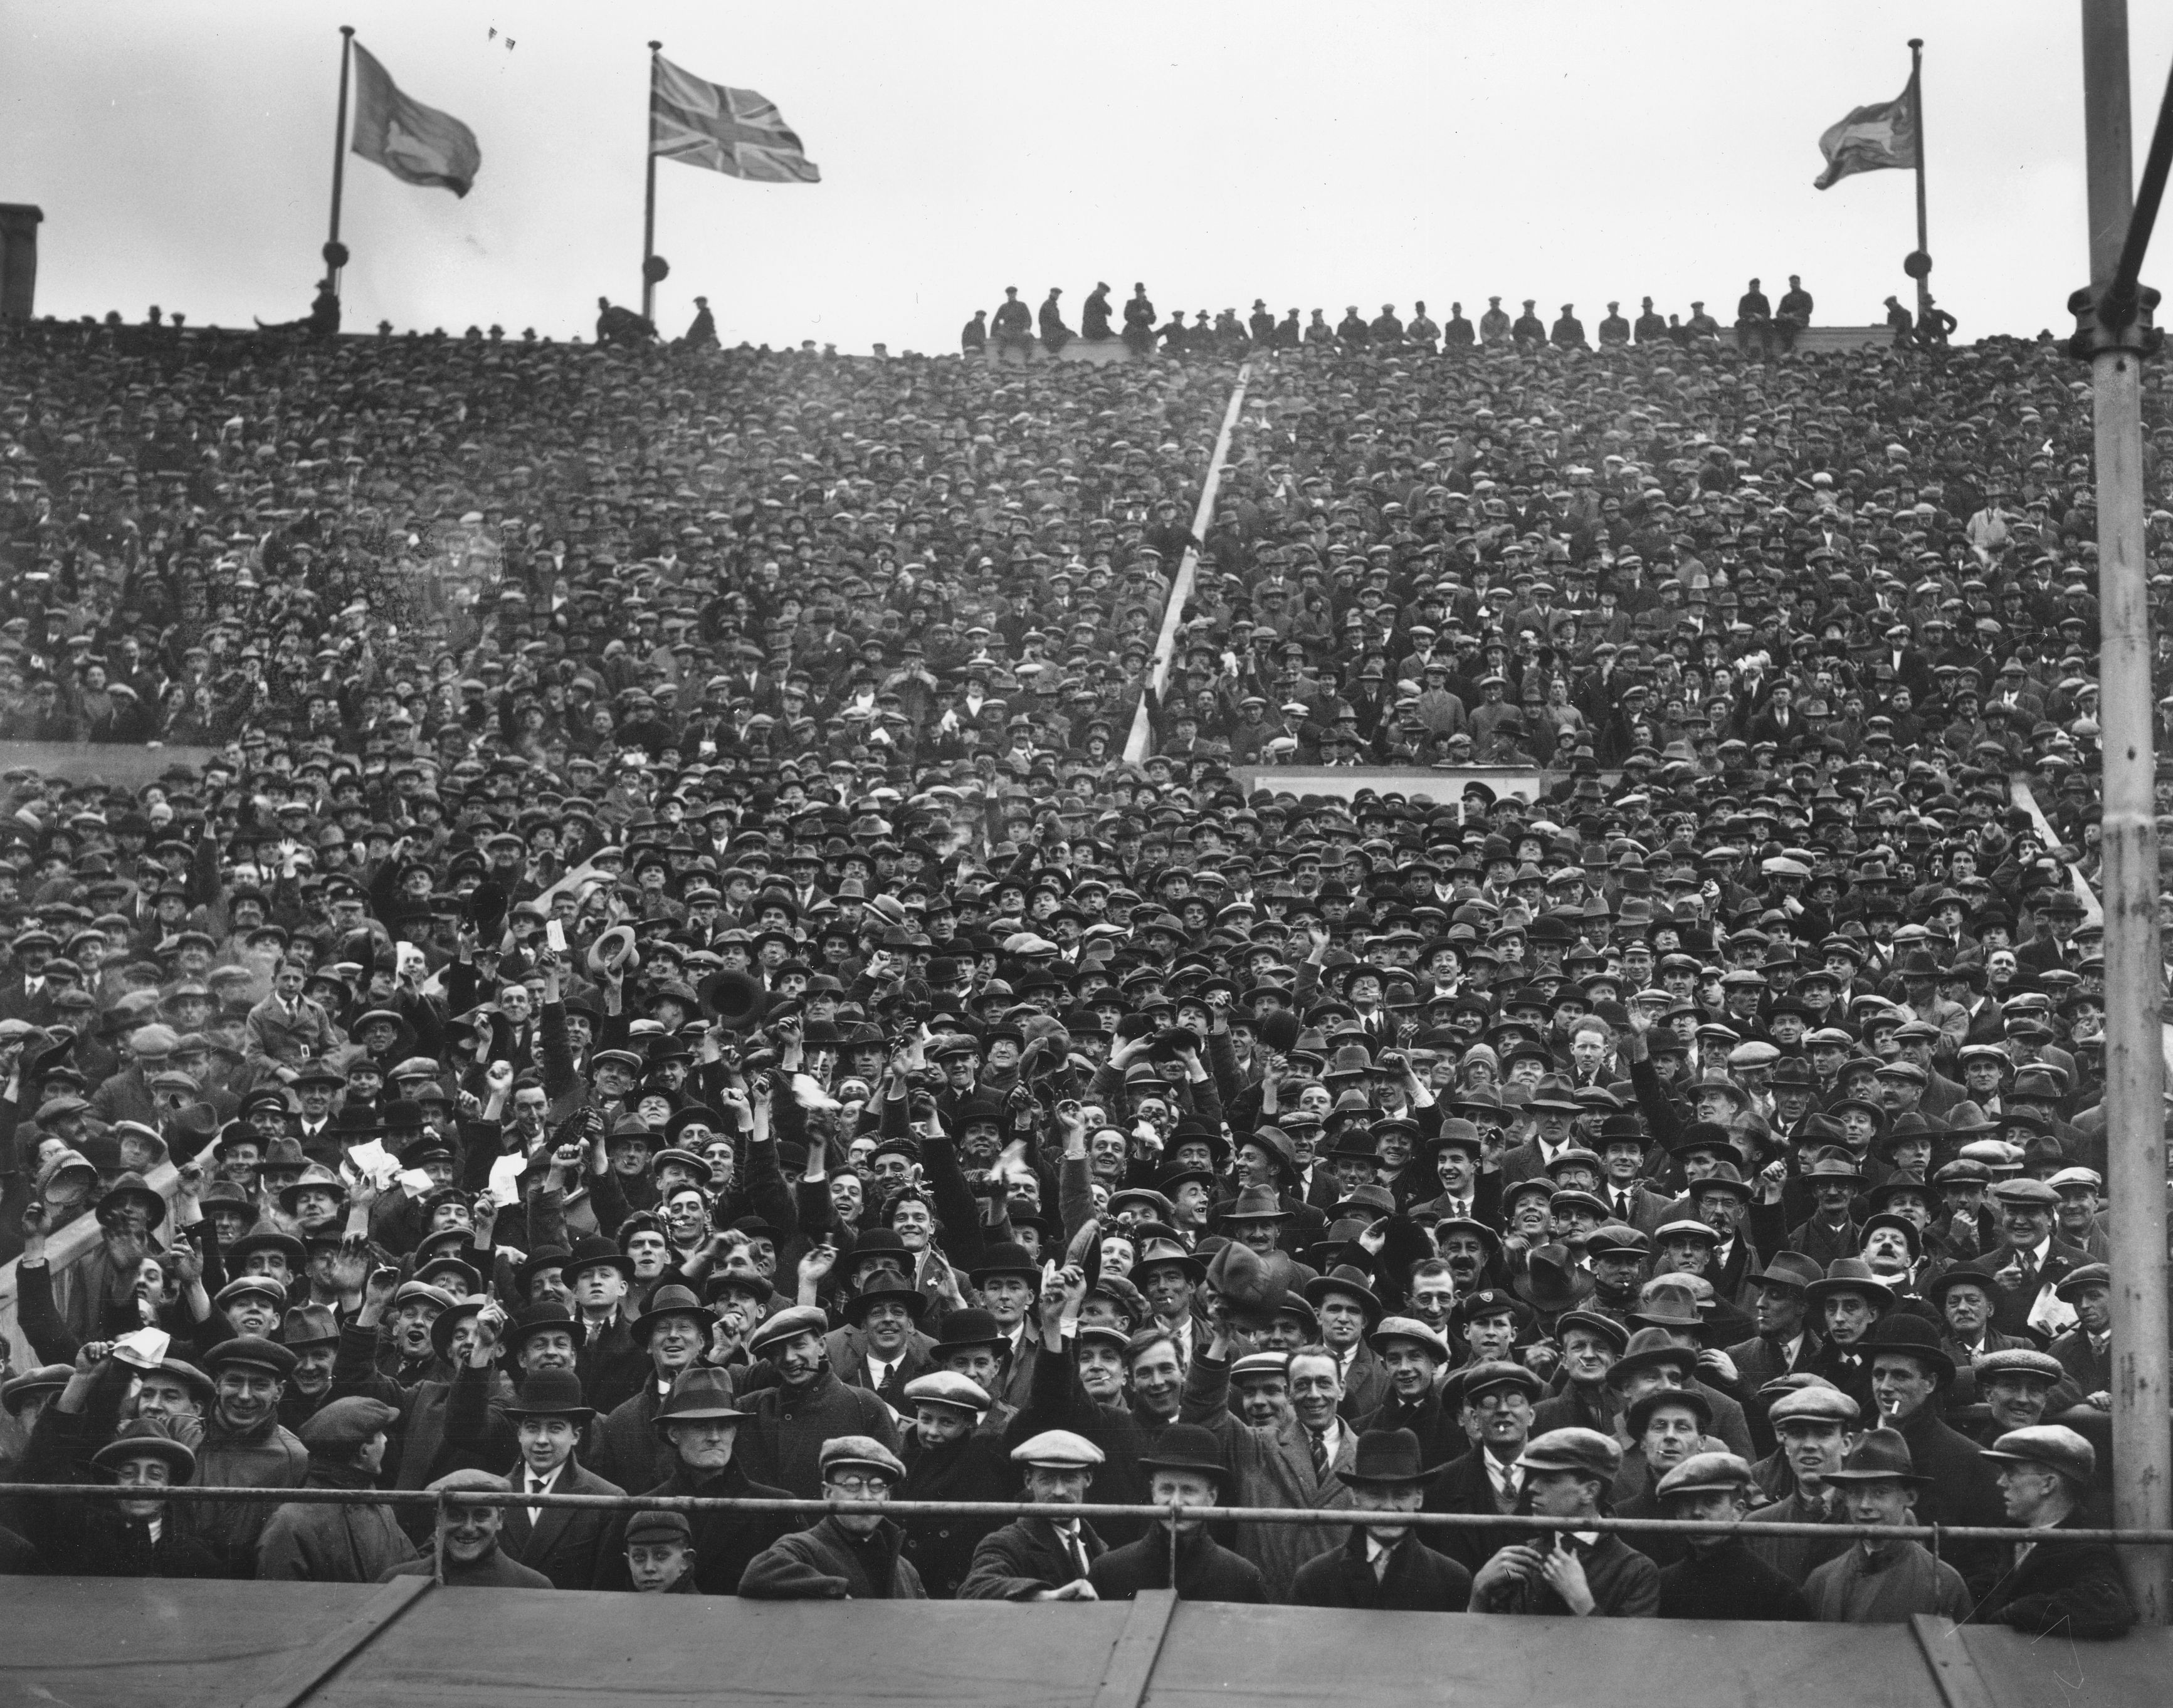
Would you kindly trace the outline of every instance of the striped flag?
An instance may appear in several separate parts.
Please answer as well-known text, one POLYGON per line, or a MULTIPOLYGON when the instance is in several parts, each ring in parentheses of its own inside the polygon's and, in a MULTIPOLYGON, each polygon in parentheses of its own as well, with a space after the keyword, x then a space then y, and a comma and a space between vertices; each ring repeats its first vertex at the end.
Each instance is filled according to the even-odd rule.
POLYGON ((807 159, 799 137, 786 126, 776 105, 757 92, 714 84, 696 78, 657 55, 653 61, 650 153, 657 156, 750 180, 778 182, 820 182, 819 167, 807 159))
POLYGON ((380 63, 357 42, 351 47, 354 57, 356 104, 351 150, 411 184, 445 187, 464 198, 480 165, 480 151, 472 130, 451 116, 415 102, 401 92, 380 63))
POLYGON ((1860 172, 1890 168, 1913 169, 1918 164, 1917 85, 1914 76, 1901 94, 1892 101, 1858 107, 1821 134, 1819 145, 1828 164, 1814 182, 1814 187, 1825 191, 1841 178, 1860 172))

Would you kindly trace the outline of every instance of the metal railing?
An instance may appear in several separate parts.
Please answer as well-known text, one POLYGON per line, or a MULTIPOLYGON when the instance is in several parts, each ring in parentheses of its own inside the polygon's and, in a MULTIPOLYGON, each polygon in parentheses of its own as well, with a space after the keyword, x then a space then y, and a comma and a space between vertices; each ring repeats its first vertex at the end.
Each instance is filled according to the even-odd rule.
POLYGON ((1311 1526, 1362 1524, 1367 1518, 1417 1531, 1509 1530, 1549 1533, 1594 1532, 1626 1534, 1923 1542, 1938 1555, 1944 1544, 2099 1544, 2136 1548, 2173 1545, 2173 1530, 2126 1531, 2101 1528, 1916 1525, 1887 1527, 1846 1522, 1720 1521, 1479 1513, 1367 1512, 1356 1508, 1277 1508, 1011 1501, 826 1500, 673 1495, 537 1494, 509 1489, 389 1490, 122 1486, 111 1484, 0 1484, 0 1495, 41 1499, 154 1500, 188 1504, 219 1501, 434 1509, 434 1578, 442 1584, 447 1509, 453 1506, 512 1506, 633 1512, 652 1511, 794 1515, 815 1519, 835 1514, 871 1514, 902 1520, 938 1517, 1016 1518, 1042 1517, 1061 1522, 1116 1518, 1311 1526))

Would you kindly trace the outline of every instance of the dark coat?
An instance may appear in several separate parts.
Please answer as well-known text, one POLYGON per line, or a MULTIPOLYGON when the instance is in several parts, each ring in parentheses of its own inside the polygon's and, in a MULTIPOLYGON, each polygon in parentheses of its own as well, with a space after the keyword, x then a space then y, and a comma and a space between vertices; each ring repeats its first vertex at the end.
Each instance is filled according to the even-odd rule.
POLYGON ((591 1427, 590 1440, 595 1444, 583 1451, 595 1473, 627 1490, 649 1489, 669 1478, 677 1461, 674 1450, 656 1428, 654 1420, 664 1400, 651 1382, 591 1427))
POLYGON ((738 1457, 745 1460, 748 1476, 776 1484, 798 1499, 821 1498, 820 1453, 825 1441, 842 1435, 871 1436, 895 1452, 900 1444, 890 1409, 870 1390, 847 1386, 826 1369, 805 1389, 768 1388, 744 1402, 751 1415, 739 1431, 738 1457))
MULTIPOLYGON (((1081 1577, 1075 1554, 1060 1543, 1053 1524, 1044 1518, 1032 1516, 1003 1526, 984 1537, 974 1552, 968 1573, 957 1592, 959 1599, 1028 1600, 1043 1591, 1060 1588, 1081 1577)), ((1082 1520, 1078 1529, 1090 1565, 1108 1550, 1102 1538, 1082 1520)))
MULTIPOLYGON (((1089 1397, 1078 1381, 1075 1348, 1066 1347, 1063 1355, 1037 1356, 1028 1403, 1006 1425, 1004 1440, 1007 1450, 1049 1430, 1069 1430, 1101 1447, 1106 1462, 1097 1469, 1091 1494, 1097 1503, 1115 1505, 1147 1504, 1147 1476, 1140 1462, 1173 1419, 1159 1422, 1137 1409, 1101 1404, 1089 1397)), ((1105 1522, 1102 1530, 1112 1548, 1138 1538, 1146 1530, 1145 1520, 1119 1518, 1105 1522)))
MULTIPOLYGON (((749 1562, 794 1528, 790 1514, 713 1511, 690 1513, 695 1552, 694 1576, 702 1593, 717 1595, 736 1594, 749 1562)), ((745 1499, 790 1498, 785 1490, 752 1481, 736 1457, 719 1474, 703 1479, 682 1463, 676 1463, 671 1476, 644 1495, 745 1499)), ((630 1512, 612 1512, 610 1534, 598 1550, 593 1589, 630 1591, 633 1586, 625 1560, 624 1538, 630 1512)))
MULTIPOLYGON (((2137 1620, 2116 1550, 2101 1544, 2036 1544, 2019 1565, 2013 1562, 2015 1544, 2003 1549, 2005 1570, 1971 1616, 1972 1623, 2004 1624, 2022 1630, 2084 1638, 2113 1638, 2125 1634, 2137 1620)), ((2088 1516, 2079 1510, 2055 1528, 2089 1528, 2088 1516)))
POLYGON ((1469 1604, 1472 1575, 1457 1561, 1426 1546, 1415 1534, 1408 1534, 1390 1549, 1385 1571, 1378 1579, 1367 1560, 1367 1535, 1362 1527, 1354 1525, 1346 1543, 1307 1562, 1296 1575, 1292 1599, 1295 1604, 1314 1607, 1444 1613, 1463 1613, 1469 1604))
POLYGON ((1706 1556, 1690 1554, 1660 1571, 1658 1616, 1676 1619, 1808 1621, 1813 1617, 1809 1603, 1795 1581, 1756 1555, 1740 1540, 1730 1539, 1706 1556))
MULTIPOLYGON (((2042 1288, 2055 1285, 2069 1274, 2093 1261, 2086 1249, 2062 1239, 2057 1232, 2052 1236, 2046 1258, 2037 1274, 2038 1287, 2003 1290, 1994 1309, 1991 1326, 2004 1334, 2029 1337, 2032 1344, 2040 1344, 2043 1338, 2030 1329, 2027 1320, 2042 1288)), ((1995 1270, 2005 1267, 2015 1254, 2014 1248, 2004 1242, 1985 1255, 1987 1266, 1995 1270)))
POLYGON ((1421 1466, 1442 1466, 1469 1450, 1470 1441, 1460 1421, 1444 1407, 1441 1390, 1432 1387, 1417 1405, 1406 1404, 1393 1391, 1377 1409, 1358 1420, 1354 1425, 1357 1432, 1408 1429, 1419 1439, 1421 1466))
MULTIPOLYGON (((1427 1488, 1421 1510, 1430 1513, 1466 1513, 1501 1514, 1494 1488, 1481 1458, 1485 1447, 1478 1446, 1447 1464, 1427 1488)), ((1500 1548, 1525 1538, 1526 1532, 1473 1526, 1438 1532, 1441 1550, 1474 1575, 1500 1548)), ((1524 1502, 1519 1499, 1513 1510, 1525 1511, 1524 1502)))
POLYGON ((913 1563, 901 1555, 902 1530, 887 1519, 866 1538, 853 1537, 833 1516, 824 1517, 811 1528, 785 1536, 749 1563, 737 1591, 742 1598, 762 1599, 920 1599, 927 1598, 913 1563))
POLYGON ((577 1369, 581 1381, 585 1403, 601 1414, 607 1414, 651 1383, 653 1366, 645 1349, 633 1341, 628 1323, 622 1317, 612 1320, 601 1334, 587 1338, 578 1353, 577 1369))
MULTIPOLYGON (((1827 1540, 1790 1536, 1750 1538, 1745 1544, 1755 1558, 1772 1567, 1793 1582, 1801 1585, 1815 1568, 1847 1551, 1851 1543, 1844 1537, 1827 1540)), ((1780 1501, 1755 1508, 1747 1515, 1750 1522, 1781 1523, 1840 1523, 1846 1521, 1838 1511, 1827 1511, 1806 1505, 1799 1490, 1780 1501)))
MULTIPOLYGON (((1259 1570, 1249 1561, 1216 1544, 1202 1531, 1195 1531, 1179 1538, 1174 1589, 1180 1598, 1263 1604, 1270 1600, 1259 1570)), ((1101 1600, 1133 1600, 1141 1589, 1171 1588, 1170 1546, 1167 1533, 1158 1526, 1139 1540, 1108 1552, 1094 1561, 1088 1577, 1101 1600)))
MULTIPOLYGON (((903 1454, 909 1474, 895 1491, 900 1501, 1000 1501, 1019 1499, 1017 1475, 999 1437, 971 1433, 956 1441, 933 1447, 922 1446, 916 1436, 903 1454)), ((955 1598, 973 1564, 979 1544, 1002 1520, 946 1515, 905 1521, 904 1555, 914 1564, 929 1598, 955 1598)))
MULTIPOLYGON (((1648 1557, 1627 1545, 1618 1534, 1603 1533, 1589 1549, 1579 1547, 1588 1587, 1595 1602, 1594 1616, 1650 1617, 1659 1611, 1659 1570, 1648 1557)), ((1475 1598, 1473 1611, 1565 1615, 1570 1611, 1550 1585, 1517 1580, 1496 1588, 1489 1598, 1475 1598)))
MULTIPOLYGON (((587 1589, 594 1581, 617 1515, 603 1509, 542 1508, 531 1527, 527 1507, 517 1501, 504 1507, 499 1547, 510 1557, 548 1577, 554 1587, 563 1589, 587 1589)), ((563 1463, 548 1492, 569 1495, 622 1495, 626 1490, 581 1468, 575 1457, 563 1463)), ((523 1490, 524 1467, 518 1465, 503 1474, 518 1491, 523 1490)))
MULTIPOLYGON (((500 1547, 474 1565, 462 1565, 448 1560, 445 1566, 445 1582, 447 1587, 482 1587, 531 1589, 549 1589, 554 1587, 546 1576, 508 1557, 500 1547)), ((403 1576, 429 1575, 434 1572, 434 1560, 425 1557, 395 1565, 380 1574, 377 1581, 386 1584, 403 1576)))

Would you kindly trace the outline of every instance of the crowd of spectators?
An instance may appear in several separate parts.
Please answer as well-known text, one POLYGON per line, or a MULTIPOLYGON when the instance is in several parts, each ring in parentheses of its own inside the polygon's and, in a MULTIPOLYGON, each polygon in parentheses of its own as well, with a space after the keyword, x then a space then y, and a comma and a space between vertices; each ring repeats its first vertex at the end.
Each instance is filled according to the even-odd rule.
MULTIPOLYGON (((1931 1611, 2097 1636, 2133 1619, 2111 1552, 1577 1533, 1597 1515, 2074 1525, 2100 1510, 2111 1361, 2102 1227, 2102 938, 2069 881, 2095 846, 2095 574, 2087 387, 2050 342, 1826 354, 1603 333, 1597 353, 1516 334, 1444 361, 1414 337, 1258 342, 1211 523, 1189 531, 1235 360, 1065 364, 436 338, 61 328, 10 336, 0 380, 0 703, 8 736, 190 750, 145 781, 15 769, 0 779, 0 1233, 37 1361, 5 1382, 14 1480, 151 1487, 123 1501, 0 1497, 0 1554, 19 1570, 361 1581, 429 1569, 423 1509, 243 1502, 161 1509, 154 1484, 1113 1501, 1318 1507, 1317 1527, 887 1519, 450 1504, 449 1581, 764 1596, 1088 1599, 1137 1592, 1425 1610, 1890 1620, 1931 1611), (1436 787, 1297 794, 1275 776, 1292 763, 1417 767, 1436 787), (1398 1522, 1419 1510, 1561 1518, 1566 1539, 1398 1522), (1177 569, 1197 547, 1166 685, 1146 669, 1177 569), (48 1261, 78 1223, 97 1231, 87 1261, 48 1261), (1143 698, 1152 751, 1120 757, 1143 698)), ((1155 326, 1100 289, 1084 335, 1155 326)), ((2154 380, 2150 481, 2169 421, 2154 380)))

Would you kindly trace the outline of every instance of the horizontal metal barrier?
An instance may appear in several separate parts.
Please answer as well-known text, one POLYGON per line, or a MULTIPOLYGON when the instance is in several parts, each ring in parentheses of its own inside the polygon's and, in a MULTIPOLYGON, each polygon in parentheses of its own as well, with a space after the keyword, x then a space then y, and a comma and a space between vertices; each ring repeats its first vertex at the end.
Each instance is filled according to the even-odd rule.
MULTIPOLYGON (((1275 1525, 1348 1524, 1363 1522, 1367 1515, 1358 1508, 1262 1508, 1119 1504, 933 1501, 867 1501, 543 1494, 512 1490, 392 1490, 135 1487, 114 1484, 0 1484, 0 1495, 43 1497, 401 1506, 511 1506, 639 1511, 784 1513, 816 1517, 834 1513, 875 1513, 901 1518, 938 1517, 1167 1519, 1174 1512, 1189 1519, 1275 1525)), ((2124 1531, 2104 1528, 1922 1525, 1885 1527, 1837 1522, 1724 1522, 1602 1517, 1561 1518, 1525 1514, 1399 1512, 1379 1515, 1383 1522, 1418 1529, 1507 1528, 1543 1532, 1577 1531, 1842 1539, 1873 1538, 1973 1543, 2085 1543, 2132 1546, 2173 1545, 2173 1530, 2124 1531)))

